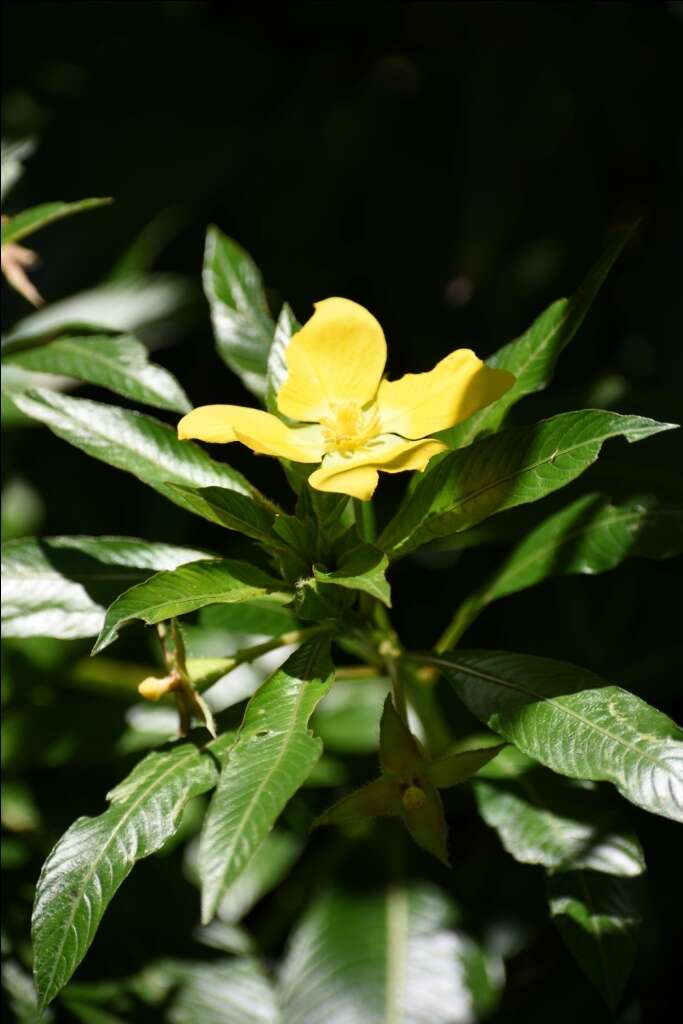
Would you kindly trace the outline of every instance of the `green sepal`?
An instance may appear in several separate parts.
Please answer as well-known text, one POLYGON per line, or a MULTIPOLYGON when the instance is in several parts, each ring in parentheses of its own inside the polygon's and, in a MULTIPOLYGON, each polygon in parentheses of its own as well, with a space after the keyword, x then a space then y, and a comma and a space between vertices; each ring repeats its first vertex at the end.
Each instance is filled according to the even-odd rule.
POLYGON ((440 789, 453 787, 465 781, 477 773, 480 769, 494 758, 507 746, 503 743, 490 747, 473 749, 450 753, 427 765, 427 775, 430 781, 440 789))

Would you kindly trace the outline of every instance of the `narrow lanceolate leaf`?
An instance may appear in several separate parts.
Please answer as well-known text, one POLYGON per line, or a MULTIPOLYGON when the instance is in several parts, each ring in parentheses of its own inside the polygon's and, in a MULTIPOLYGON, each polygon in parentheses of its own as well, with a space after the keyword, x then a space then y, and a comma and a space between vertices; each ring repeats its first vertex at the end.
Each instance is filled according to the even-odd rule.
POLYGON ((56 221, 77 213, 102 206, 111 204, 112 198, 93 198, 69 203, 59 201, 46 203, 24 211, 10 218, 2 224, 1 235, 1 242, 3 246, 11 242, 17 242, 21 239, 56 221))
POLYGON ((380 537, 377 545, 391 554, 403 554, 430 540, 461 531, 500 511, 537 500, 571 482, 596 460, 605 441, 621 436, 631 443, 676 426, 644 418, 597 410, 584 410, 559 415, 530 426, 514 428, 492 436, 447 456, 432 470, 428 470, 380 537))
POLYGON ((262 399, 266 396, 267 359, 273 338, 275 325, 269 313, 260 272, 249 255, 235 242, 226 236, 217 227, 210 227, 207 232, 204 258, 203 279, 204 290, 210 306, 212 323, 218 351, 228 367, 238 375, 248 389, 262 399))
POLYGON ((267 407, 273 413, 279 416, 279 410, 277 404, 277 395, 285 381, 288 373, 286 358, 286 351, 292 336, 300 329, 300 325, 297 321, 289 305, 285 302, 278 318, 267 362, 267 407))
POLYGON ((228 559, 213 559, 186 565, 174 570, 160 572, 122 594, 108 609, 101 632, 93 649, 94 655, 116 639, 121 628, 132 621, 139 620, 151 625, 209 605, 238 603, 273 594, 276 600, 287 601, 287 596, 280 591, 280 583, 249 563, 228 559))
POLYGON ((683 731, 668 717, 620 687, 606 685, 602 679, 587 670, 563 662, 513 653, 472 651, 430 658, 429 662, 440 667, 466 706, 492 729, 517 746, 524 753, 561 774, 580 779, 612 782, 623 796, 644 809, 683 822, 683 731))
POLYGON ((606 793, 590 784, 564 778, 536 765, 528 771, 510 778, 475 779, 474 788, 480 813, 487 824, 496 830, 506 851, 519 862, 542 865, 550 869, 587 870, 625 877, 637 876, 645 871, 644 856, 639 842, 625 821, 615 798, 610 801, 606 793))
POLYGON ((366 1024, 463 1024, 482 1018, 497 1002, 502 972, 500 963, 488 958, 470 937, 452 927, 456 909, 442 891, 428 885, 398 881, 388 887, 362 893, 335 887, 317 899, 293 935, 280 977, 280 996, 283 1018, 288 1024, 320 1024, 358 1022, 366 1024))
POLYGON ((149 405, 182 413, 188 411, 191 407, 186 395, 176 379, 166 369, 148 361, 147 348, 130 335, 88 334, 67 335, 38 344, 34 343, 6 357, 6 361, 30 371, 61 375, 104 387, 127 398, 149 405))
POLYGON ((8 637, 49 636, 63 639, 96 636, 103 625, 106 607, 124 590, 147 579, 157 571, 174 569, 181 565, 209 557, 205 552, 129 538, 105 537, 57 537, 38 540, 30 538, 7 542, 2 548, 2 633, 8 637))
POLYGON ((323 583, 328 583, 354 590, 362 591, 376 598, 386 605, 391 607, 391 598, 390 587, 385 575, 388 565, 388 558, 382 551, 369 545, 361 545, 348 553, 340 560, 339 567, 333 571, 325 571, 321 566, 313 566, 314 578, 323 583))
POLYGON ((44 389, 37 389, 12 397, 16 404, 25 414, 45 424, 57 435, 93 457, 132 474, 181 507, 196 511, 181 492, 168 486, 173 483, 193 488, 216 486, 233 490, 261 501, 261 497, 242 475, 225 464, 216 462, 202 449, 191 442, 178 440, 175 429, 144 414, 101 403, 60 394, 44 389))
POLYGON ((90 945, 109 902, 136 862, 159 849, 176 831, 183 808, 191 798, 212 788, 217 778, 216 757, 227 744, 220 739, 209 747, 214 753, 202 752, 191 743, 183 743, 169 750, 148 755, 109 796, 111 807, 97 818, 79 818, 57 843, 44 865, 37 888, 32 923, 35 977, 41 1004, 49 1003, 70 978, 90 945))
POLYGON ((539 316, 522 336, 503 347, 486 361, 489 366, 508 370, 516 376, 515 384, 495 403, 476 413, 464 422, 440 435, 452 448, 459 448, 471 443, 482 432, 492 433, 499 428, 510 408, 525 395, 541 390, 546 387, 552 376, 559 355, 576 334, 608 273, 634 231, 635 224, 616 233, 611 243, 571 299, 559 299, 539 316))
POLYGON ((184 505, 206 519, 250 537, 255 540, 272 547, 282 546, 282 542, 273 532, 275 516, 265 505, 257 504, 253 499, 233 490, 228 490, 222 487, 213 487, 194 489, 177 485, 169 485, 170 490, 179 491, 184 505))
POLYGON ((544 521, 517 546, 485 585, 470 596, 459 608, 451 636, 452 640, 458 639, 484 608, 497 599, 534 585, 549 577, 575 573, 595 574, 613 569, 629 556, 661 559, 675 556, 683 552, 683 506, 646 496, 615 505, 598 493, 580 498, 544 521))
POLYGON ((205 820, 200 842, 199 867, 202 880, 202 919, 206 924, 215 914, 225 893, 245 867, 252 855, 270 831, 287 802, 301 786, 322 753, 322 743, 308 730, 308 721, 316 706, 331 686, 333 669, 329 657, 329 643, 325 638, 309 642, 295 652, 277 672, 261 686, 249 703, 238 737, 223 768, 218 786, 205 820))
POLYGON ((590 871, 572 871, 552 873, 548 879, 548 894, 551 914, 564 941, 585 973, 602 994, 610 1008, 615 1009, 631 970, 637 949, 638 933, 644 910, 642 879, 618 877, 590 871))

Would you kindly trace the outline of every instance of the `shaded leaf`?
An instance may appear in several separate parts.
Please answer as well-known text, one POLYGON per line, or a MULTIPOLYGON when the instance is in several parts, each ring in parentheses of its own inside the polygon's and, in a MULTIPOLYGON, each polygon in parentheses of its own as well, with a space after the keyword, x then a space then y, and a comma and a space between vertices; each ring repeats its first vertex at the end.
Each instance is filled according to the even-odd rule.
POLYGON ((155 572, 174 569, 181 565, 210 557, 205 552, 129 538, 103 537, 55 537, 38 540, 30 538, 7 542, 2 548, 2 580, 3 586, 2 625, 3 637, 49 636, 63 639, 96 636, 102 627, 106 608, 117 595, 134 584, 146 580, 155 572))
POLYGON ((71 397, 43 389, 38 389, 13 396, 17 406, 27 415, 45 424, 57 435, 93 457, 132 474, 175 503, 192 511, 196 510, 182 492, 167 485, 174 484, 196 488, 216 486, 226 488, 261 501, 260 497, 243 476, 225 464, 214 462, 203 449, 191 442, 178 440, 175 429, 144 414, 93 401, 71 397))
POLYGON ((586 670, 564 662, 513 653, 471 651, 431 658, 429 662, 439 667, 470 711, 523 752, 555 771, 573 778, 612 782, 623 796, 643 809, 683 822, 683 731, 670 719, 634 695, 615 686, 606 685, 601 678, 586 670))
POLYGON ((605 441, 622 435, 630 443, 676 426, 636 416, 626 416, 601 410, 584 410, 559 415, 530 426, 514 428, 492 436, 447 456, 432 470, 428 470, 379 538, 378 546, 392 554, 403 554, 434 538, 459 532, 502 510, 537 500, 571 482, 596 460, 605 441))
POLYGON ((257 504, 252 498, 233 490, 229 490, 224 487, 212 487, 196 489, 178 485, 169 485, 169 490, 179 492, 183 505, 206 519, 229 529, 239 532, 259 542, 271 547, 277 547, 281 543, 273 530, 275 514, 263 504, 257 504))
POLYGON ((150 579, 127 590, 108 608, 103 626, 92 653, 97 653, 115 640, 120 629, 134 620, 141 620, 147 624, 154 624, 189 612, 211 604, 227 604, 259 598, 273 592, 277 601, 292 599, 281 593, 281 583, 248 563, 230 559, 211 559, 158 573, 150 579))
POLYGON ((506 345, 486 360, 488 366, 511 371, 516 377, 514 385, 498 400, 470 417, 461 424, 439 435, 451 448, 459 448, 469 444, 483 431, 492 432, 499 428, 510 408, 524 396, 544 389, 552 377, 558 357, 577 332, 612 266, 635 230, 636 224, 617 232, 609 245, 572 298, 557 300, 537 318, 522 336, 506 345))
POLYGON ((12 242, 17 242, 21 239, 56 221, 77 213, 113 203, 111 198, 91 198, 75 202, 67 203, 61 201, 45 203, 22 212, 8 219, 1 227, 1 242, 2 246, 12 242))
POLYGON ((661 502, 651 497, 634 498, 620 505, 614 505, 601 495, 592 494, 581 497, 540 524, 516 547, 485 585, 468 597, 458 610, 450 635, 451 643, 459 638, 484 608, 497 599, 534 585, 549 577, 574 573, 596 574, 613 569, 627 557, 668 558, 683 552, 683 506, 661 502))
POLYGON ((496 780, 475 779, 474 786, 479 811, 486 823, 497 831, 505 849, 519 862, 543 865, 547 868, 583 869, 631 878, 645 871, 644 855, 639 842, 625 821, 618 805, 608 800, 602 790, 561 777, 536 765, 530 770, 513 778, 496 780))
POLYGON ((57 843, 45 863, 37 887, 32 924, 35 978, 41 1006, 49 1003, 69 979, 89 948, 108 904, 136 861, 160 849, 178 827, 183 809, 190 799, 212 788, 217 778, 216 758, 233 737, 216 740, 203 752, 190 743, 182 743, 166 751, 151 753, 133 769, 132 773, 109 794, 110 808, 97 818, 79 818, 57 843))
POLYGON ((84 335, 68 335, 49 340, 42 344, 33 343, 17 352, 18 341, 13 342, 10 353, 4 356, 9 363, 30 371, 62 375, 107 388, 130 399, 160 408, 186 413, 191 407, 186 395, 174 376, 162 367, 148 361, 147 349, 131 335, 88 334, 84 335))
POLYGON ((287 802, 301 786, 322 753, 322 743, 308 730, 308 721, 316 706, 331 686, 333 669, 329 657, 329 640, 318 638, 306 644, 293 654, 277 672, 262 685, 248 704, 238 738, 222 770, 218 787, 209 807, 200 839, 199 866, 202 879, 202 921, 207 923, 216 912, 228 887, 234 883, 272 827, 287 802))
POLYGON ((341 558, 338 568, 332 572, 325 571, 319 566, 312 566, 315 579, 323 583, 329 583, 346 588, 365 592, 390 607, 391 603, 390 587, 385 575, 388 564, 388 558, 382 551, 369 545, 363 544, 348 552, 341 558))
POLYGON ((610 1008, 614 1009, 618 1003, 634 962, 637 946, 638 932, 643 912, 643 896, 641 880, 637 878, 617 877, 591 871, 555 872, 548 877, 548 892, 551 914, 564 941, 585 973, 602 994, 610 1008))
POLYGON ((315 828, 326 825, 340 825, 353 824, 365 818, 399 814, 400 790, 398 781, 385 776, 381 776, 337 801, 316 818, 312 827, 315 828))
POLYGON ((452 928, 456 910, 443 892, 429 885, 397 881, 386 888, 367 892, 335 888, 318 897, 292 936, 280 979, 280 1000, 286 1024, 345 1024, 352 1021, 374 1024, 469 1024, 496 1005, 503 966, 486 955, 468 936, 452 928))
POLYGON ((267 361, 275 326, 269 312, 260 272, 249 255, 235 242, 226 236, 216 227, 211 226, 207 231, 203 273, 204 290, 210 306, 212 323, 218 351, 229 368, 238 375, 246 387, 260 398, 265 398, 267 361))
POLYGON ((504 749, 504 745, 497 745, 480 748, 475 748, 446 754, 437 760, 427 765, 427 778, 438 788, 449 788, 465 781, 474 775, 500 753, 504 749))

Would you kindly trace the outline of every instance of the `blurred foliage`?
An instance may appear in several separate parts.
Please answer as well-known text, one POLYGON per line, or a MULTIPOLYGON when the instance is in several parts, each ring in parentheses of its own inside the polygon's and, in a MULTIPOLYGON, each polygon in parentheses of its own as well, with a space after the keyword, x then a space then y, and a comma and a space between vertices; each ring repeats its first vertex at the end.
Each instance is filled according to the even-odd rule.
MULTIPOLYGON (((273 312, 285 295, 301 321, 322 295, 350 295, 377 313, 391 341, 392 375, 425 369, 456 345, 474 344, 482 357, 517 335, 550 300, 572 291, 612 226, 641 217, 639 237, 616 267, 577 342, 562 355, 561 381, 514 412, 518 421, 592 404, 680 422, 683 351, 680 344, 681 190, 680 76, 682 4, 457 3, 234 5, 197 2, 5 3, 4 136, 26 142, 12 151, 4 212, 93 194, 115 196, 115 207, 53 225, 30 241, 42 258, 32 277, 50 307, 34 315, 20 296, 5 292, 3 331, 30 315, 36 330, 76 317, 131 331, 158 351, 196 404, 251 400, 214 352, 209 317, 196 283, 206 223, 216 223, 254 254, 270 287, 273 312)), ((378 773, 371 738, 381 711, 381 691, 369 686, 355 703, 351 679, 318 712, 316 725, 333 755, 318 783, 289 803, 279 860, 235 897, 245 934, 226 910, 222 936, 197 933, 198 904, 188 852, 200 818, 189 804, 179 842, 138 865, 108 915, 78 976, 51 1013, 53 1021, 102 1023, 155 1020, 212 1021, 201 999, 208 975, 228 992, 266 984, 249 959, 251 940, 273 960, 294 927, 322 927, 333 900, 363 907, 365 928, 376 927, 377 905, 358 894, 394 856, 399 837, 376 828, 349 835, 321 829, 295 861, 312 817, 330 802, 330 787, 360 785, 378 773), (325 891, 330 874, 343 890, 325 891)), ((132 630, 122 637, 105 677, 86 667, 88 641, 14 640, 7 642, 3 671, 3 827, 5 1000, 17 1021, 32 1021, 27 923, 37 872, 49 848, 76 816, 103 811, 103 795, 131 769, 141 750, 168 737, 168 723, 137 712, 130 666, 159 662, 148 633, 132 630)), ((558 577, 491 606, 472 627, 467 643, 566 659, 605 675, 675 716, 680 692, 680 593, 673 574, 661 563, 633 561, 602 577, 558 577)), ((412 847, 402 854, 420 900, 429 879, 494 961, 505 956, 507 984, 490 1022, 603 1021, 600 998, 567 955, 545 912, 542 870, 501 857, 497 838, 478 818, 472 797, 459 789, 444 794, 448 814, 458 813, 457 872, 449 872, 412 847)), ((4 403, 3 536, 80 534, 87 517, 102 532, 191 546, 212 547, 220 532, 68 446, 4 403)), ((675 825, 628 806, 629 817, 657 871, 649 877, 650 912, 618 1021, 631 1024, 667 1019, 675 999, 680 936, 671 924, 681 858, 675 825)), ((407 644, 425 648, 452 614, 454 583, 463 596, 499 563, 501 550, 493 545, 419 553, 395 566, 395 621, 407 644)), ((663 476, 674 489, 674 438, 663 437, 655 447, 635 446, 624 464, 608 452, 585 480, 618 496, 663 476)), ((277 464, 231 449, 230 463, 275 497, 288 494, 277 464)), ((386 477, 378 496, 380 523, 402 485, 386 477)), ((532 524, 512 511, 497 519, 519 540, 532 524)), ((430 904, 436 927, 456 941, 455 926, 430 904)), ((220 533, 224 553, 238 554, 242 540, 220 533)), ((239 700, 256 686, 247 669, 239 700)), ((295 966, 290 964, 290 1001, 296 1002, 295 966)), ((462 735, 479 725, 463 718, 462 735)), ((572 484, 563 500, 583 494, 572 484)), ((88 384, 79 393, 102 397, 88 384)))

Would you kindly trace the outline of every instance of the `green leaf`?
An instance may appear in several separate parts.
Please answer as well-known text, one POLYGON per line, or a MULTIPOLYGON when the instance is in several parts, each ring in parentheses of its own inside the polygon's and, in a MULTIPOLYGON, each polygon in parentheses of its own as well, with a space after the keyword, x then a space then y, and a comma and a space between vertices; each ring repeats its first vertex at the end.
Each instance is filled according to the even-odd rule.
POLYGON ((24 171, 24 161, 31 156, 34 150, 34 142, 30 137, 11 141, 3 139, 1 143, 0 154, 1 166, 0 197, 3 202, 22 176, 24 171))
POLYGON ((151 753, 135 767, 130 775, 109 794, 110 808, 97 818, 79 818, 56 844, 45 863, 37 886, 32 923, 35 976, 41 1007, 49 1003, 69 979, 87 952, 108 904, 136 861, 155 852, 174 834, 179 824, 183 809, 190 799, 212 788, 217 778, 216 758, 227 744, 222 737, 203 752, 190 743, 182 743, 166 751, 151 753))
POLYGON ((539 391, 546 387, 552 376, 559 355, 577 332, 611 268, 635 230, 636 224, 617 232, 610 244, 571 299, 559 299, 539 316, 522 336, 506 345, 486 360, 488 366, 511 371, 516 377, 515 384, 497 401, 476 413, 461 424, 439 435, 451 448, 460 448, 469 444, 484 431, 491 433, 499 428, 510 408, 525 395, 539 391))
POLYGON ((439 667, 470 711, 529 756, 561 774, 580 779, 612 782, 623 796, 643 809, 683 822, 683 731, 669 718, 626 690, 607 684, 591 672, 564 662, 513 653, 472 651, 429 658, 429 662, 439 667))
POLYGON ((440 1024, 479 1019, 496 1004, 503 966, 486 955, 469 937, 453 927, 456 909, 445 894, 431 885, 397 881, 385 888, 362 892, 335 887, 317 898, 293 935, 281 974, 280 991, 283 1019, 289 1023, 327 1024, 331 1021, 371 1024, 397 1024, 401 1022, 440 1024))
POLYGON ((41 1013, 38 1007, 36 991, 32 977, 14 960, 5 960, 3 954, 2 973, 2 986, 7 996, 9 1007, 12 1011, 15 1024, 50 1024, 55 1019, 51 1010, 41 1013))
POLYGON ((229 604, 263 597, 272 593, 276 600, 288 600, 280 591, 281 583, 248 563, 230 559, 212 559, 181 566, 176 569, 158 573, 146 581, 135 586, 121 594, 107 611, 103 626, 92 653, 99 652, 115 640, 121 627, 139 619, 149 625, 187 613, 211 604, 229 604))
POLYGON ((474 788, 480 813, 486 823, 496 830, 506 851, 521 863, 540 864, 550 869, 588 870, 617 876, 632 877, 645 872, 644 856, 639 842, 625 821, 618 805, 608 799, 604 791, 592 785, 563 778, 537 765, 522 774, 508 779, 475 779, 474 788))
POLYGON ((446 456, 432 471, 428 470, 381 535, 377 545, 391 554, 403 554, 430 540, 464 530, 499 511, 537 500, 571 482, 596 460, 605 441, 620 436, 632 443, 676 426, 637 416, 627 416, 601 410, 584 410, 559 415, 530 426, 514 428, 492 436, 446 456))
POLYGON ((312 828, 330 825, 344 825, 353 824, 364 819, 388 815, 396 815, 400 813, 400 785, 397 779, 381 776, 340 799, 318 816, 313 823, 312 828))
POLYGON ((616 506, 597 493, 581 497, 540 524, 516 547, 490 579, 462 603, 449 630, 448 646, 453 645, 484 609, 495 600, 534 585, 549 577, 575 573, 595 574, 613 569, 627 557, 668 558, 683 552, 683 506, 661 502, 650 496, 635 498, 616 506))
POLYGON ((217 911, 224 894, 245 868, 251 857, 272 828, 285 805, 304 782, 322 753, 322 744, 307 727, 312 712, 331 686, 333 676, 328 639, 316 639, 303 646, 269 679, 262 685, 248 704, 238 738, 223 768, 218 787, 209 807, 200 839, 199 865, 202 881, 202 920, 206 924, 217 911))
POLYGON ((317 581, 367 593, 390 608, 391 604, 390 586, 384 575, 389 563, 386 555, 378 549, 366 544, 362 544, 345 554, 340 560, 338 568, 334 571, 326 571, 320 566, 313 565, 313 574, 317 581))
POLYGON ((110 204, 114 201, 110 198, 91 198, 71 203, 61 202, 49 202, 21 212, 2 224, 0 245, 4 246, 11 242, 17 242, 21 239, 56 221, 80 212, 110 204))
POLYGON ((204 290, 210 306, 212 323, 218 351, 229 368, 238 375, 246 387, 260 398, 265 398, 267 363, 275 326, 269 312, 260 272, 249 255, 235 242, 226 236, 216 227, 211 226, 207 231, 203 273, 204 290))
POLYGON ((427 776, 432 784, 439 788, 449 788, 462 783, 474 775, 500 753, 504 749, 504 745, 499 745, 480 748, 475 748, 450 753, 427 765, 427 776))
POLYGON ((65 639, 96 636, 102 627, 106 608, 122 590, 149 578, 154 573, 209 557, 205 552, 129 538, 56 537, 39 540, 30 538, 7 542, 2 548, 2 576, 3 590, 2 625, 3 637, 47 636, 65 639))
POLYGON ((184 277, 172 274, 150 274, 121 282, 109 282, 46 305, 22 318, 3 339, 3 350, 17 342, 24 344, 31 338, 39 340, 49 334, 71 333, 136 332, 143 330, 157 338, 163 329, 163 341, 168 341, 183 323, 183 314, 194 297, 194 288, 184 277))
POLYGON ((251 957, 236 957, 228 959, 223 958, 206 962, 166 961, 151 964, 144 972, 146 982, 169 997, 170 1007, 164 1011, 163 1019, 171 1024, 282 1024, 271 981, 259 961, 251 957), (170 996, 171 988, 178 990, 170 996))
POLYGON ((191 407, 186 395, 172 374, 160 366, 149 362, 147 348, 130 335, 87 334, 60 337, 16 351, 16 341, 12 346, 13 351, 6 357, 6 361, 30 371, 62 375, 107 388, 134 401, 179 412, 188 412, 191 407))
POLYGON ((267 361, 267 406, 270 412, 283 418, 279 411, 277 404, 277 396, 288 374, 288 369, 286 359, 286 351, 292 336, 300 329, 300 325, 297 321, 289 305, 285 303, 282 308, 276 325, 267 361))
POLYGON ((243 476, 225 464, 215 462, 199 446, 187 441, 179 441, 175 429, 144 414, 89 400, 75 398, 42 389, 13 396, 17 406, 27 415, 45 424, 58 436, 79 448, 87 454, 117 468, 129 472, 176 504, 191 511, 196 511, 189 499, 180 491, 167 485, 174 484, 194 488, 215 486, 233 490, 261 502, 265 501, 243 476))
POLYGON ((635 959, 639 927, 643 913, 642 883, 639 878, 616 877, 591 871, 571 871, 551 874, 548 879, 548 892, 551 914, 564 941, 585 973, 602 994, 611 1009, 616 1008, 635 959))
POLYGON ((239 532, 269 547, 279 547, 282 543, 273 532, 275 514, 263 505, 256 504, 252 498, 233 490, 228 490, 223 487, 193 488, 177 485, 169 485, 170 490, 178 492, 185 506, 204 518, 228 529, 239 532))

